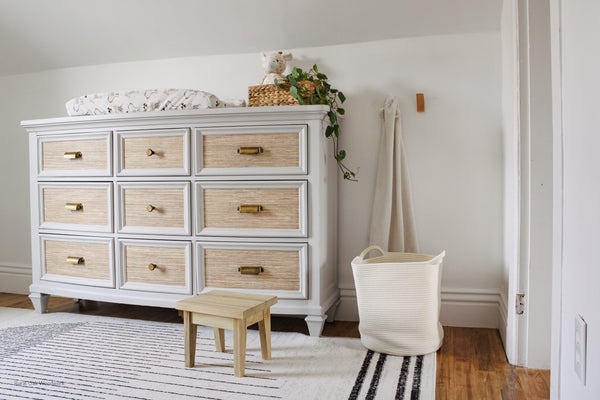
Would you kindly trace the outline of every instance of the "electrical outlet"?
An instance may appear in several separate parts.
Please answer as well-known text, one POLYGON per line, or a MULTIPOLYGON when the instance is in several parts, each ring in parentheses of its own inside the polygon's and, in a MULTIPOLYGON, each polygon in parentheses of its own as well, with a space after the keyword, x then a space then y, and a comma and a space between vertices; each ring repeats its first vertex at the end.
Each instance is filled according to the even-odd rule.
POLYGON ((585 386, 586 380, 586 355, 587 347, 586 343, 587 337, 587 325, 584 319, 578 314, 575 319, 575 341, 574 364, 575 372, 585 386))

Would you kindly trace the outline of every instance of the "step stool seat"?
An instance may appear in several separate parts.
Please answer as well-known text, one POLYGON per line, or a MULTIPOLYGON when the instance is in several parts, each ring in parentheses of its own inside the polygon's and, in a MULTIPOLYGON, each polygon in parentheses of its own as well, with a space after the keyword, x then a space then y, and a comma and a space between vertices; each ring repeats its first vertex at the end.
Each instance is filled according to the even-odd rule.
POLYGON ((176 309, 183 312, 184 323, 185 363, 186 367, 193 367, 195 359, 197 325, 201 325, 213 327, 214 331, 216 349, 220 352, 225 352, 224 329, 229 329, 233 331, 234 349, 234 374, 238 377, 244 376, 245 368, 246 336, 248 326, 258 322, 260 337, 262 358, 266 360, 271 359, 271 330, 270 307, 278 302, 276 296, 263 295, 215 290, 176 302, 176 309))

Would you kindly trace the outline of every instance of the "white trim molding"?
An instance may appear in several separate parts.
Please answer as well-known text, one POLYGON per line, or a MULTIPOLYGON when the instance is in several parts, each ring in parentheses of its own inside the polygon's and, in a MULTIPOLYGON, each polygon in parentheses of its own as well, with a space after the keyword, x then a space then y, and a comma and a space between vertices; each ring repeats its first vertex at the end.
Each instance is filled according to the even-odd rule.
POLYGON ((29 286, 32 282, 31 266, 10 264, 0 262, 0 292, 6 293, 25 294, 29 294, 29 286))
MULTIPOLYGON (((506 318, 507 310, 506 303, 499 290, 442 288, 441 297, 441 311, 440 320, 444 326, 470 327, 499 329, 501 333, 506 331, 506 318)), ((341 302, 335 320, 358 321, 358 313, 355 288, 348 286, 340 286, 341 302)))

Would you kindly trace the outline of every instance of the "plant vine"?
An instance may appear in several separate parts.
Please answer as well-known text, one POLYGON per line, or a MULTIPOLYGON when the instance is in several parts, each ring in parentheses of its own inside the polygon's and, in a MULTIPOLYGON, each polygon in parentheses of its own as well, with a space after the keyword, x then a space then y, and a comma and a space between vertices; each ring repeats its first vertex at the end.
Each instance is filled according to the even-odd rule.
MULTIPOLYGON (((339 143, 340 127, 338 121, 338 115, 344 115, 346 110, 339 105, 344 103, 346 98, 342 92, 334 88, 329 84, 327 76, 319 71, 316 64, 308 71, 304 71, 300 68, 294 67, 291 74, 287 75, 286 79, 290 86, 289 91, 290 95, 297 99, 300 105, 313 104, 329 105, 329 110, 328 114, 329 123, 325 131, 325 137, 332 139, 334 157, 345 180, 357 181, 355 173, 346 166, 343 161, 346 157, 346 151, 339 148, 339 143), (315 84, 314 92, 308 90, 302 83, 304 81, 309 81, 315 84)), ((279 89, 284 90, 280 85, 275 79, 275 84, 279 89)))

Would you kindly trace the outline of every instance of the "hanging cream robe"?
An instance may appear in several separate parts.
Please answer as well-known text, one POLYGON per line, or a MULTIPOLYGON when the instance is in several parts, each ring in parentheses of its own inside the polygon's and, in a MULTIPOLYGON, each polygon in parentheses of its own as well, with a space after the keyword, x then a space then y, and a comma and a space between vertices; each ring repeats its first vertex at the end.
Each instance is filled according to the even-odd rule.
POLYGON ((372 207, 369 245, 378 245, 386 251, 409 252, 418 252, 415 223, 411 205, 407 164, 403 143, 399 104, 395 97, 389 96, 386 100, 381 114, 383 121, 383 135, 381 139, 374 199, 372 207))

